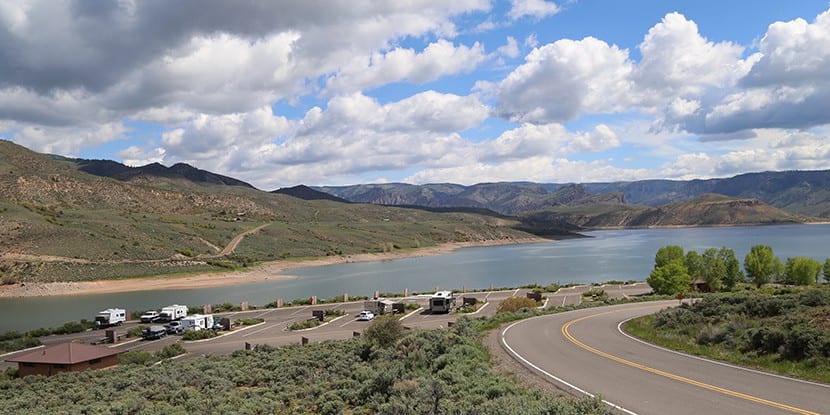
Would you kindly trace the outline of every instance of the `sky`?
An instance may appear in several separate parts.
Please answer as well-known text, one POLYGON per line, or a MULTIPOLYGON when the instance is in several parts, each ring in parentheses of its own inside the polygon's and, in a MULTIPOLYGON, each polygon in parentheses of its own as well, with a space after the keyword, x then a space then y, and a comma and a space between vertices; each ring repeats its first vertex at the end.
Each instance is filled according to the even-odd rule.
POLYGON ((0 137, 42 152, 82 158, 115 160, 131 165, 184 163, 246 181, 264 190, 296 185, 340 185, 387 182, 472 184, 481 182, 522 181, 566 183, 728 177, 747 172, 830 169, 830 13, 828 1, 732 0, 509 0, 314 1, 134 0, 105 1, 37 0, 0 0, 0 137))

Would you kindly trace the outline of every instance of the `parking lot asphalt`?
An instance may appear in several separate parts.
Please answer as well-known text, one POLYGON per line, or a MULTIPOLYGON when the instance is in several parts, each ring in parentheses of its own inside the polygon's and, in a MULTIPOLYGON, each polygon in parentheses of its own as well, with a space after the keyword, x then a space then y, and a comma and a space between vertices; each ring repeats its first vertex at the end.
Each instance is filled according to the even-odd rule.
MULTIPOLYGON (((187 351, 187 357, 229 354, 235 351, 261 344, 276 346, 301 343, 304 338, 311 343, 329 340, 347 339, 361 333, 370 325, 372 321, 357 321, 356 317, 364 308, 364 301, 345 302, 270 309, 260 309, 238 312, 216 313, 215 318, 226 317, 235 320, 250 318, 261 318, 265 322, 252 326, 238 326, 229 332, 220 332, 220 336, 210 339, 198 341, 182 341, 181 336, 172 335, 156 340, 128 339, 123 337, 129 329, 140 324, 136 320, 114 328, 122 340, 117 344, 108 346, 124 351, 139 350, 154 352, 179 341, 187 351), (345 313, 342 317, 311 329, 294 331, 287 329, 291 324, 311 319, 314 310, 337 310, 345 313)), ((392 299, 407 304, 415 304, 421 307, 414 311, 409 310, 399 317, 404 327, 411 329, 424 329, 445 328, 464 314, 473 317, 494 315, 500 302, 511 297, 524 297, 531 290, 525 289, 516 290, 466 293, 456 293, 457 303, 462 304, 461 297, 472 297, 485 304, 473 314, 452 313, 434 314, 428 311, 429 295, 392 299)), ((545 293, 544 307, 554 307, 580 304, 584 298, 581 294, 597 286, 576 286, 561 289, 555 293, 545 293)), ((95 343, 105 337, 104 329, 73 334, 45 336, 40 341, 45 345, 69 342, 95 343)), ((637 284, 600 286, 611 298, 621 298, 649 293, 651 289, 644 283, 637 284)), ((12 363, 0 362, 0 368, 10 367, 12 363)), ((22 353, 18 352, 5 355, 4 360, 22 353)))

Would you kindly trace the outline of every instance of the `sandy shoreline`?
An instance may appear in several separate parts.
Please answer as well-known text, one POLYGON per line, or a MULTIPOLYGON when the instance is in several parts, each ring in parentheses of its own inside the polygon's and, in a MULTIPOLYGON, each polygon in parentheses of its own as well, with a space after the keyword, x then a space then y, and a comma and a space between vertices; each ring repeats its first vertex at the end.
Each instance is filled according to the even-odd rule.
POLYGON ((0 298, 101 294, 166 289, 180 289, 209 288, 267 281, 295 279, 300 277, 285 274, 285 272, 296 268, 358 262, 383 261, 445 254, 464 247, 505 245, 512 244, 548 242, 552 240, 539 238, 527 238, 451 243, 409 251, 399 252, 360 254, 342 257, 324 257, 302 261, 279 261, 269 262, 245 271, 216 272, 195 274, 183 276, 162 276, 117 280, 41 283, 29 283, 0 286, 0 298))

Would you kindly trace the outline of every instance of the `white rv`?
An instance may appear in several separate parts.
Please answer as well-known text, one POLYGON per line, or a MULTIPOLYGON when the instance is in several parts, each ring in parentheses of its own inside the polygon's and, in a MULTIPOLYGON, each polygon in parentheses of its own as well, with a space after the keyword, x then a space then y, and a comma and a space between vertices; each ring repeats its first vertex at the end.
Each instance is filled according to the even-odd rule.
POLYGON ((119 325, 126 321, 126 311, 123 309, 114 308, 116 309, 109 309, 103 310, 96 314, 94 321, 95 324, 94 329, 102 328, 119 325))
POLYGON ((194 314, 183 318, 181 321, 183 330, 194 330, 198 331, 212 328, 214 324, 214 320, 213 315, 194 314))
POLYGON ((174 305, 163 307, 160 313, 160 320, 165 321, 173 321, 181 319, 187 316, 188 308, 186 305, 180 305, 174 304, 174 305))
POLYGON ((431 313, 447 313, 451 311, 455 306, 455 299, 452 291, 437 291, 430 299, 429 304, 429 308, 431 313))

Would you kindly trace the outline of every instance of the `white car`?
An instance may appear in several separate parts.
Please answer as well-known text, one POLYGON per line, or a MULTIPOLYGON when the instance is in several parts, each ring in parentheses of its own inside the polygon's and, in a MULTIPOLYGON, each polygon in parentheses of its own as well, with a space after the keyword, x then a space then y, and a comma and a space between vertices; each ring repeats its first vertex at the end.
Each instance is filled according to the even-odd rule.
POLYGON ((375 315, 370 311, 364 310, 359 313, 356 319, 358 321, 369 321, 374 319, 375 315))
POLYGON ((140 321, 143 323, 150 323, 158 321, 161 317, 159 313, 156 311, 148 311, 140 316, 140 321))

